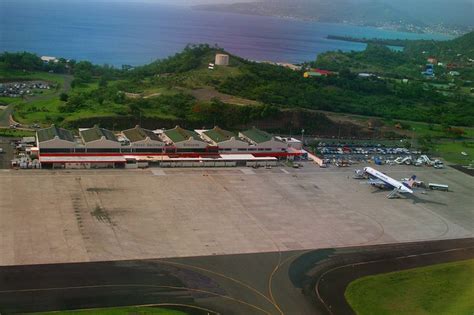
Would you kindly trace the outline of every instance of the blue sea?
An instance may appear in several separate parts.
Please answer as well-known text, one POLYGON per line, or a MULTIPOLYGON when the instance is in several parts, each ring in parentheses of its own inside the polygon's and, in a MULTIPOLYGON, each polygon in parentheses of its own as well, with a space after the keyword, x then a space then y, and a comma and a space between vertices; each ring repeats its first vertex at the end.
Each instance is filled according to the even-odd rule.
POLYGON ((284 62, 291 62, 295 63, 314 60, 319 53, 331 50, 363 50, 366 44, 330 40, 326 39, 326 35, 341 35, 370 38, 449 39, 447 35, 435 34, 412 34, 367 27, 358 27, 350 25, 322 23, 256 16, 198 11, 187 7, 167 6, 150 2, 145 3, 112 1, 104 2, 68 0, 0 0, 0 51, 28 51, 43 55, 62 57, 79 60, 89 60, 95 63, 119 66, 123 64, 138 65, 148 63, 158 58, 164 58, 182 50, 189 43, 202 43, 217 44, 232 53, 252 60, 284 62))

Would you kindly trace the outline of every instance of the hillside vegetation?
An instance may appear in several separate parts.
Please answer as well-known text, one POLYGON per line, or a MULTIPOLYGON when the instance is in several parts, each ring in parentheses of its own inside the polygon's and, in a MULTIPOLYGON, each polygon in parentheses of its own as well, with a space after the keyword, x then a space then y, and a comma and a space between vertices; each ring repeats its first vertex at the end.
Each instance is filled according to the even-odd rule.
MULTIPOLYGON (((178 123, 190 126, 210 126, 217 124, 224 128, 237 128, 254 124, 264 125, 270 121, 272 126, 282 130, 291 129, 294 122, 298 128, 304 119, 287 120, 278 127, 278 119, 301 110, 337 112, 379 117, 388 121, 398 119, 441 124, 445 126, 474 126, 474 98, 469 92, 469 84, 463 75, 473 68, 467 62, 467 54, 458 57, 460 51, 471 53, 473 45, 472 33, 450 42, 433 44, 448 55, 463 62, 464 70, 445 91, 434 84, 443 85, 441 81, 425 79, 419 72, 425 58, 419 51, 426 43, 410 43, 419 50, 408 48, 403 52, 395 52, 380 44, 369 44, 365 51, 348 53, 334 52, 321 55, 316 61, 307 65, 337 71, 336 76, 304 78, 303 71, 294 71, 277 65, 251 62, 231 55, 229 66, 208 70, 208 64, 213 61, 216 53, 225 52, 222 48, 205 45, 189 46, 175 55, 137 68, 125 67, 118 69, 107 66, 98 66, 86 61, 67 61, 62 59, 54 65, 41 63, 36 55, 25 53, 0 55, 0 67, 3 78, 13 78, 12 74, 48 75, 55 81, 57 75, 45 71, 75 75, 69 91, 52 100, 39 99, 15 101, 15 119, 26 124, 36 123, 61 125, 74 127, 100 123, 105 126, 122 127, 137 123, 150 122, 168 127, 178 123), (371 72, 378 74, 368 78, 362 78, 357 75, 358 71, 371 72)), ((316 130, 322 126, 329 126, 330 121, 319 113, 313 120, 306 121, 308 130, 316 130)))

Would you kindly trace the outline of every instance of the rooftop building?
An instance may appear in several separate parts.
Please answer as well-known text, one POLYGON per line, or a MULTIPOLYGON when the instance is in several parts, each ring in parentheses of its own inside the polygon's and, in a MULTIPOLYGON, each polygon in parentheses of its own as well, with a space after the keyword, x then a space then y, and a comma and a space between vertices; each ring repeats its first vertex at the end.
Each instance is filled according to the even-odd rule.
POLYGON ((288 147, 286 143, 277 139, 270 134, 254 127, 250 129, 245 131, 240 132, 239 136, 249 142, 252 145, 249 147, 249 151, 255 150, 262 151, 272 151, 277 152, 282 151, 286 151, 288 147))
POLYGON ((165 144, 161 140, 157 134, 150 130, 144 129, 137 125, 135 128, 130 129, 122 131, 122 133, 129 142, 131 147, 147 149, 148 148, 162 148, 165 144))
POLYGON ((221 142, 229 140, 233 137, 235 138, 237 135, 232 132, 225 130, 222 129, 216 126, 214 128, 203 132, 203 136, 211 141, 215 144, 217 144, 221 142))
POLYGON ((43 142, 55 139, 59 139, 67 141, 74 142, 74 136, 72 132, 68 130, 61 128, 59 128, 54 125, 51 126, 51 127, 43 129, 38 130, 37 133, 37 138, 39 142, 43 142))
POLYGON ((122 132, 127 139, 132 143, 133 142, 143 141, 148 139, 151 140, 157 141, 161 141, 159 137, 154 132, 150 130, 144 129, 137 125, 135 128, 125 130, 122 132))
POLYGON ((216 126, 212 129, 204 131, 201 134, 203 138, 207 140, 213 145, 219 147, 219 151, 236 151, 234 152, 243 151, 247 151, 249 144, 246 142, 239 139, 237 134, 220 128, 216 126))
POLYGON ((87 149, 88 148, 119 148, 121 145, 114 133, 106 129, 98 127, 96 124, 93 128, 83 129, 79 131, 81 137, 87 149))
POLYGON ((37 146, 43 150, 54 149, 56 150, 61 149, 73 149, 76 145, 73 133, 68 130, 57 127, 53 125, 51 127, 43 129, 37 130, 36 134, 37 146))
POLYGON ((251 143, 256 144, 263 143, 272 140, 272 135, 266 132, 261 130, 254 127, 250 129, 245 131, 240 132, 240 135, 244 138, 250 141, 251 143))
POLYGON ((164 131, 164 135, 170 139, 173 143, 176 143, 192 139, 199 141, 203 141, 202 140, 199 136, 199 134, 193 131, 184 129, 179 126, 174 127, 176 128, 166 130, 164 131))
POLYGON ((193 131, 187 130, 177 126, 175 128, 166 130, 163 133, 163 138, 167 144, 174 144, 178 148, 206 148, 208 144, 200 138, 199 134, 193 131))
POLYGON ((53 62, 57 63, 59 61, 56 57, 50 56, 41 56, 40 58, 43 62, 47 63, 49 62, 53 62))
POLYGON ((325 77, 327 76, 336 74, 337 73, 328 70, 318 69, 313 69, 310 71, 308 71, 304 73, 304 77, 306 78, 311 77, 320 77, 324 76, 325 77))
POLYGON ((102 139, 105 139, 111 141, 118 141, 115 135, 110 131, 106 129, 98 127, 96 124, 93 128, 85 129, 80 131, 80 134, 85 144, 86 143, 102 139))

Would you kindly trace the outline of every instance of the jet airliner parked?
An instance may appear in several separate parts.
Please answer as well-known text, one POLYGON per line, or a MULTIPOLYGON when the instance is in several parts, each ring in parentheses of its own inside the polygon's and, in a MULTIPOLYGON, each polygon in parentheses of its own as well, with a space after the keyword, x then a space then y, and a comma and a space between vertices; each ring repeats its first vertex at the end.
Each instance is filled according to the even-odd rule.
POLYGON ((416 181, 416 176, 414 175, 407 181, 402 182, 394 179, 370 167, 365 167, 364 171, 369 177, 368 183, 374 186, 381 187, 381 188, 394 189, 386 196, 390 199, 398 197, 402 193, 407 193, 412 194, 414 193, 413 189, 412 189, 416 181))

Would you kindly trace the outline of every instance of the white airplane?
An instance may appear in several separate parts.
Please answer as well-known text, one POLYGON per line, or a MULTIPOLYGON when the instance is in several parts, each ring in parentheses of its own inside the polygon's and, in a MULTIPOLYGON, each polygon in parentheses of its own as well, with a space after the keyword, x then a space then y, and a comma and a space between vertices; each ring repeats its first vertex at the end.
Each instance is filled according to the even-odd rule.
POLYGON ((368 183, 374 186, 385 188, 394 189, 386 196, 390 199, 397 197, 401 193, 406 193, 413 194, 414 192, 412 188, 416 181, 416 176, 414 175, 407 181, 402 182, 394 179, 370 167, 365 167, 364 172, 369 175, 369 179, 368 183))

